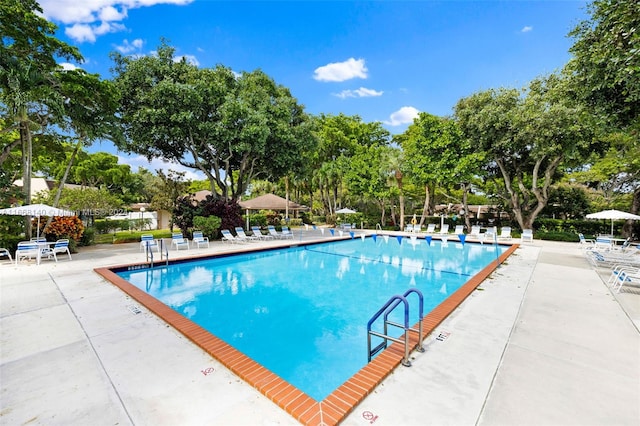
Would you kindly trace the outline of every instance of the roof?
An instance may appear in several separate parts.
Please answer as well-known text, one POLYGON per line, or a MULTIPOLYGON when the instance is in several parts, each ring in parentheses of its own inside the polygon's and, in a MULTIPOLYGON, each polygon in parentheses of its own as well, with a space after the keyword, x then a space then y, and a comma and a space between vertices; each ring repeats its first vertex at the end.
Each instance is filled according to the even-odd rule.
MULTIPOLYGON (((242 201, 238 204, 244 209, 257 210, 287 210, 287 200, 274 194, 266 194, 246 201, 242 201)), ((307 207, 291 201, 288 201, 288 210, 305 210, 307 207)))

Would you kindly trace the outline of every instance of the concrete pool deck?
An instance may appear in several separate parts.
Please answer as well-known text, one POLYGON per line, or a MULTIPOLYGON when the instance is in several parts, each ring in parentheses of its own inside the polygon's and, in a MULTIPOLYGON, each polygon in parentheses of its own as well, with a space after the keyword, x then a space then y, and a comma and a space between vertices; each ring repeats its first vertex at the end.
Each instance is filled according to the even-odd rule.
MULTIPOLYGON (((399 367, 341 422, 347 425, 474 425, 590 425, 640 425, 640 290, 631 288, 614 295, 605 284, 606 272, 590 268, 577 244, 536 241, 522 246, 425 340, 426 353, 412 353, 412 367, 399 367)), ((296 420, 172 328, 93 272, 93 268, 145 261, 137 243, 81 248, 72 262, 62 256, 57 264, 51 261, 15 266, 0 260, 0 424, 131 425, 213 425, 298 424, 296 420)), ((189 255, 217 253, 239 247, 215 242, 210 249, 191 250, 189 255)), ((303 239, 318 238, 309 231, 303 239)), ((260 245, 282 244, 268 241, 260 245)))

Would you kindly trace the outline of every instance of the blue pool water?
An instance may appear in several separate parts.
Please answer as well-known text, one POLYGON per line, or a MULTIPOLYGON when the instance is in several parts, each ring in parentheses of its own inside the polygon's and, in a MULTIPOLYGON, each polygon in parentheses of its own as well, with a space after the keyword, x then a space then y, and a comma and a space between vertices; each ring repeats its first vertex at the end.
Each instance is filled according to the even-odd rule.
MULTIPOLYGON (((506 250, 503 246, 453 243, 446 245, 433 241, 388 238, 356 239, 186 262, 152 269, 117 272, 120 276, 190 319, 270 370, 318 401, 322 400, 367 363, 367 321, 393 296, 415 286, 424 294, 424 311, 425 315, 506 250)), ((418 321, 417 302, 410 312, 410 325, 418 321)), ((398 309, 398 321, 403 311, 398 309)))

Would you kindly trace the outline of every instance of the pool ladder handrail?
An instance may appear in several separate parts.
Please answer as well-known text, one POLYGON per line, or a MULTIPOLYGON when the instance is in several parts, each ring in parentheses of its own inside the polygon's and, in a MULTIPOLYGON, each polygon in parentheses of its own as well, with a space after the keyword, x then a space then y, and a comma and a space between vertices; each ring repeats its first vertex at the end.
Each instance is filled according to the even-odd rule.
MULTIPOLYGON (((164 243, 164 239, 159 239, 160 262, 164 256, 165 261, 165 265, 168 266, 169 258, 168 245, 164 243)), ((152 269, 154 266, 154 258, 153 251, 148 240, 145 245, 146 261, 152 269)))
POLYGON ((367 324, 368 356, 368 362, 370 362, 373 356, 387 347, 389 340, 404 344, 404 356, 402 361, 402 365, 408 367, 412 365, 409 359, 409 333, 412 332, 418 333, 418 342, 415 349, 421 352, 425 352, 422 345, 423 337, 423 309, 424 305, 422 293, 417 289, 413 288, 406 291, 402 296, 398 295, 392 296, 378 312, 374 314, 367 324), (419 303, 419 313, 418 330, 409 326, 409 303, 406 297, 414 292, 418 297, 419 303), (392 312, 400 303, 404 303, 404 324, 389 321, 389 316, 392 312), (388 326, 401 327, 404 331, 404 338, 398 338, 388 335, 388 326), (370 329, 373 324, 384 313, 384 332, 380 333, 370 329), (372 349, 371 345, 371 336, 381 337, 384 341, 372 349))

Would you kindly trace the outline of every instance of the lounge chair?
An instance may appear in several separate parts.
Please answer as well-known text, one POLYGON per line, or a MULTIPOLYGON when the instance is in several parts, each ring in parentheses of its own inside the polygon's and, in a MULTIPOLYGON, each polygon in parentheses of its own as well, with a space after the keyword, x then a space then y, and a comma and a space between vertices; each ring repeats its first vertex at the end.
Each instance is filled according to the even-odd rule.
POLYGON ((414 225, 412 224, 407 224, 404 229, 405 232, 414 232, 414 225))
POLYGON ((439 233, 442 234, 448 234, 449 230, 449 224, 443 224, 441 228, 439 233))
POLYGON ((277 239, 282 239, 286 237, 281 233, 277 232, 274 226, 270 225, 267 228, 270 235, 277 239))
POLYGON ((456 225, 455 227, 454 234, 457 235, 464 234, 464 225, 456 225))
POLYGON ((174 247, 179 251, 181 247, 186 248, 188 251, 189 247, 189 244, 188 240, 183 237, 182 233, 173 233, 172 236, 172 247, 174 247))
POLYGON ((587 259, 594 267, 599 268, 605 267, 609 268, 618 265, 623 265, 640 267, 640 249, 633 252, 622 252, 600 251, 594 248, 594 249, 585 251, 585 255, 587 259))
POLYGON ((196 246, 196 248, 200 248, 201 245, 206 245, 207 248, 211 247, 210 246, 208 237, 204 236, 202 231, 193 231, 192 245, 196 246))
POLYGON ((427 228, 425 232, 428 234, 432 234, 435 233, 436 224, 431 223, 427 225, 427 228))
POLYGON ((626 267, 618 270, 615 279, 611 285, 612 289, 613 290, 619 293, 624 285, 631 286, 635 286, 640 287, 640 268, 634 267, 626 267))
POLYGON ((522 243, 527 242, 533 242, 533 230, 531 229, 523 229, 521 236, 521 241, 522 243))
POLYGON ((491 227, 488 227, 485 233, 485 241, 490 240, 488 241, 492 241, 496 238, 497 234, 497 227, 495 226, 491 227))
POLYGON ((37 242, 33 241, 23 241, 18 243, 17 248, 15 254, 15 261, 16 265, 23 259, 30 259, 35 258, 39 265, 40 260, 41 248, 37 242))
POLYGON ((235 227, 236 237, 238 239, 242 241, 249 241, 249 242, 258 240, 258 237, 253 235, 249 236, 245 233, 243 228, 241 227, 235 227))
POLYGON ((9 259, 11 264, 13 261, 13 259, 8 249, 4 248, 0 248, 0 257, 2 257, 7 256, 9 259))
POLYGON ((579 238, 579 241, 581 248, 589 250, 593 249, 595 244, 595 240, 591 239, 586 239, 584 235, 585 234, 580 233, 578 234, 579 238))
POLYGON ((293 233, 287 226, 283 226, 282 229, 282 233, 281 231, 282 237, 283 239, 288 238, 294 239, 294 235, 293 233))
POLYGON ((48 259, 53 258, 57 264, 57 260, 58 262, 57 255, 59 253, 67 253, 69 260, 73 260, 72 259, 69 248, 69 239, 58 239, 52 247, 43 250, 41 254, 42 256, 46 256, 48 259))
POLYGON ((259 226, 252 226, 251 228, 253 235, 257 237, 258 239, 263 240, 273 239, 274 237, 271 235, 266 235, 262 234, 262 232, 259 226))
POLYGON ((241 243, 242 241, 238 238, 237 238, 229 231, 230 230, 224 229, 220 231, 222 235, 222 241, 230 242, 231 243, 241 243))
POLYGON ((471 230, 470 234, 468 235, 478 238, 481 232, 481 227, 478 225, 472 225, 471 230))
POLYGON ((501 229, 500 234, 498 237, 498 239, 510 240, 512 239, 511 232, 511 227, 507 226, 503 226, 501 229))
POLYGON ((158 243, 151 234, 145 234, 141 235, 140 247, 140 251, 148 249, 153 251, 154 247, 158 252, 160 252, 160 248, 158 243))
POLYGON ((594 248, 595 250, 608 251, 612 249, 613 247, 613 242, 610 238, 606 237, 599 237, 601 236, 597 237, 594 244, 594 248))

